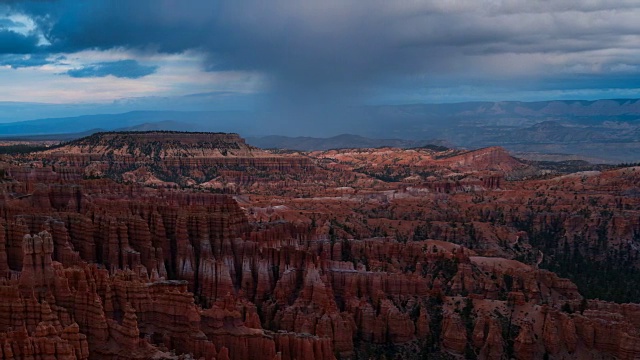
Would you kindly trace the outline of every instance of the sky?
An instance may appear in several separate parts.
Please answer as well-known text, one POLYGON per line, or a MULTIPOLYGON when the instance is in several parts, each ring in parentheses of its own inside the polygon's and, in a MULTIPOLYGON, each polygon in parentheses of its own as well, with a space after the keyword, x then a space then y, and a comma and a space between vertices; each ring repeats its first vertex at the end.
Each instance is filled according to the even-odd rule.
POLYGON ((40 0, 34 1, 0 0, 0 122, 97 113, 114 113, 135 110, 268 110, 284 117, 321 119, 349 107, 373 104, 440 103, 474 101, 629 98, 640 98, 640 1, 556 0, 451 0, 447 1, 385 0, 186 0, 40 0))

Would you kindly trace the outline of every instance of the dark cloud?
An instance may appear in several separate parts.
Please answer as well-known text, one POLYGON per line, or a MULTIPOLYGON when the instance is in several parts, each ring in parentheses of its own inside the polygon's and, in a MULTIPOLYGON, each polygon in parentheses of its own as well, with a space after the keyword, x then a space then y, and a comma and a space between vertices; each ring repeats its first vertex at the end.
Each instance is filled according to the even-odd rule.
POLYGON ((25 54, 34 53, 39 51, 38 43, 39 41, 37 35, 33 34, 24 35, 14 31, 0 28, 0 54, 25 54))
MULTIPOLYGON (((285 126, 310 119, 336 117, 338 110, 360 102, 372 92, 392 87, 409 77, 417 89, 446 84, 528 89, 533 88, 546 89, 565 82, 569 88, 589 85, 605 88, 610 79, 612 85, 628 86, 621 75, 636 76, 640 75, 640 50, 637 45, 640 40, 640 4, 634 0, 577 2, 572 0, 539 1, 517 0, 495 2, 472 0, 450 1, 327 0, 319 1, 282 0, 196 0, 192 1, 158 0, 114 1, 104 0, 60 0, 56 1, 11 1, 10 10, 33 18, 42 36, 50 43, 46 50, 52 53, 70 53, 82 50, 123 48, 136 52, 178 53, 187 50, 201 51, 206 57, 205 68, 209 70, 242 70, 263 73, 269 81, 268 95, 273 108, 284 109, 281 118, 292 119, 285 126)), ((89 67, 70 71, 70 75, 83 76, 106 73, 104 68, 89 67)), ((19 53, 29 53, 27 45, 19 53)), ((342 119, 351 114, 343 112, 342 119)))
POLYGON ((57 1, 15 1, 12 6, 13 11, 26 13, 35 21, 45 37, 51 42, 50 52, 71 52, 89 49, 110 49, 116 47, 125 47, 172 53, 200 47, 206 37, 210 35, 208 31, 215 16, 216 2, 199 0, 186 2, 162 0, 118 1, 98 0, 86 1, 61 0, 57 1))
MULTIPOLYGON (((635 47, 640 26, 637 21, 639 5, 632 1, 618 1, 615 6, 603 1, 591 1, 577 4, 573 1, 534 2, 522 0, 499 3, 476 1, 441 2, 433 1, 327 0, 323 1, 276 0, 267 2, 259 0, 201 0, 184 2, 172 0, 141 0, 125 2, 60 0, 56 1, 14 2, 13 9, 31 15, 50 44, 50 52, 72 52, 87 49, 131 48, 140 51, 178 52, 196 48, 208 54, 207 68, 211 70, 256 70, 271 75, 275 90, 291 88, 294 95, 313 86, 319 92, 365 88, 391 77, 403 75, 481 72, 500 77, 503 64, 478 61, 478 57, 496 54, 568 54, 635 47), (623 8, 624 12, 610 11, 623 8)), ((522 65, 522 72, 532 71, 522 65)))
POLYGON ((9 66, 14 69, 21 68, 42 66, 48 64, 55 62, 62 58, 55 59, 54 61, 50 61, 47 54, 33 54, 25 55, 9 54, 4 55, 0 55, 0 66, 9 66))
POLYGON ((142 65, 135 60, 128 59, 130 60, 121 60, 117 61, 96 63, 79 68, 70 70, 65 73, 74 78, 87 78, 112 76, 120 78, 124 78, 135 79, 150 75, 157 71, 157 66, 142 65))

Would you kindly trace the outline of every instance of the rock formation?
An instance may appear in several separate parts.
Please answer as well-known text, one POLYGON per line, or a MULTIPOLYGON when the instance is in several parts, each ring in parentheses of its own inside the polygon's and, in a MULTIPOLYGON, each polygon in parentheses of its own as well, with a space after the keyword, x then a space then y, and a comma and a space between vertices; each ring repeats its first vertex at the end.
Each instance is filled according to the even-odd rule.
MULTIPOLYGON (((577 276, 575 283, 550 270, 575 276, 574 266, 594 264, 613 273, 639 265, 634 242, 640 231, 640 197, 633 196, 640 172, 634 168, 513 182, 506 179, 528 166, 495 147, 473 151, 414 149, 333 150, 302 155, 271 153, 248 146, 236 135, 153 133, 100 134, 46 152, 13 158, 0 183, 0 354, 6 359, 141 359, 158 358, 251 359, 417 358, 445 354, 457 357, 537 359, 542 357, 571 359, 632 358, 640 356, 640 305, 584 299, 601 289, 577 276)), ((634 298, 633 288, 628 293, 607 295, 634 298)))

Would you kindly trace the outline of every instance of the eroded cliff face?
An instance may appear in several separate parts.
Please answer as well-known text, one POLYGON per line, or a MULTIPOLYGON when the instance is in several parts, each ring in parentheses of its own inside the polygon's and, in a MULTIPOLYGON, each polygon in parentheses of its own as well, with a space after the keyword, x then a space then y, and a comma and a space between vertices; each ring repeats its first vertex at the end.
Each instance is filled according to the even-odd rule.
POLYGON ((210 194, 190 194, 129 187, 106 182, 89 181, 71 186, 73 191, 61 191, 59 185, 39 190, 42 194, 11 200, 1 207, 3 218, 0 247, 8 256, 0 256, 4 279, 1 291, 6 302, 0 311, 6 341, 4 357, 25 358, 51 353, 76 358, 144 358, 169 355, 167 351, 199 357, 243 359, 254 358, 356 358, 379 346, 408 355, 410 350, 444 351, 459 355, 474 353, 481 357, 511 356, 537 358, 545 353, 581 358, 593 353, 629 358, 640 354, 633 344, 638 334, 634 308, 609 306, 598 302, 584 303, 574 284, 545 270, 539 270, 514 260, 477 256, 472 250, 446 242, 430 240, 403 243, 390 238, 339 240, 314 238, 310 228, 278 227, 255 228, 231 196, 210 194), (598 333, 616 330, 616 339, 598 340, 598 333), (129 192, 126 200, 116 195, 129 192))
POLYGON ((137 183, 149 186, 171 188, 187 186, 224 192, 235 193, 242 189, 265 180, 276 181, 292 180, 290 176, 276 176, 280 174, 293 173, 310 173, 317 169, 309 158, 302 156, 281 156, 269 153, 246 144, 244 140, 236 134, 216 133, 194 133, 152 131, 148 132, 97 133, 90 136, 70 142, 60 147, 30 155, 29 158, 36 161, 40 169, 12 169, 11 176, 20 181, 33 180, 47 176, 51 179, 77 180, 85 178, 108 178, 127 183, 137 183), (51 164, 53 171, 46 166, 51 164))
MULTIPOLYGON (((344 159, 326 164, 319 155, 316 171, 271 168, 271 177, 244 183, 243 194, 234 196, 193 189, 153 189, 136 182, 125 184, 106 179, 83 179, 82 173, 97 163, 9 164, 0 183, 0 357, 10 359, 138 359, 161 358, 243 359, 303 359, 420 358, 433 355, 487 359, 599 359, 606 358, 633 359, 640 356, 640 305, 585 300, 574 283, 540 267, 548 256, 562 255, 565 245, 559 241, 551 255, 541 245, 541 233, 557 227, 574 255, 593 242, 573 238, 574 233, 609 239, 601 249, 632 242, 637 223, 637 198, 622 192, 632 190, 636 172, 629 169, 571 178, 507 182, 496 167, 486 173, 475 166, 485 161, 496 163, 505 154, 493 147, 479 152, 452 153, 441 159, 425 158, 425 164, 441 161, 439 173, 434 181, 390 183, 346 168, 355 165, 344 159), (457 181, 446 177, 455 169, 473 174, 457 181), (580 218, 570 215, 584 207, 591 213, 580 218), (274 180, 282 171, 297 180, 274 180), (579 188, 586 199, 574 198, 579 188), (265 196, 266 189, 279 191, 265 196)), ((359 153, 358 162, 389 155, 374 153, 371 158, 359 153)), ((206 162, 189 167, 206 171, 206 162)), ((252 176, 240 169, 233 176, 252 176)), ((157 161, 140 158, 149 167, 157 161)), ((291 164, 285 156, 276 161, 291 164)), ((153 144, 156 138, 139 142, 153 144)))
POLYGON ((143 359, 173 356, 169 352, 211 359, 273 359, 277 356, 284 359, 306 358, 307 351, 318 359, 333 359, 333 349, 331 339, 285 331, 274 333, 264 330, 254 302, 258 283, 260 297, 273 289, 269 284, 265 287, 261 277, 253 282, 258 270, 254 263, 258 242, 244 242, 239 236, 250 232, 246 217, 233 199, 225 195, 166 193, 142 188, 132 189, 104 181, 98 186, 72 185, 83 196, 67 198, 73 205, 60 198, 57 186, 33 195, 4 203, 2 207, 3 219, 0 229, 0 247, 6 256, 0 256, 3 302, 1 313, 5 358, 120 358, 143 359), (128 198, 114 195, 128 193, 128 198))

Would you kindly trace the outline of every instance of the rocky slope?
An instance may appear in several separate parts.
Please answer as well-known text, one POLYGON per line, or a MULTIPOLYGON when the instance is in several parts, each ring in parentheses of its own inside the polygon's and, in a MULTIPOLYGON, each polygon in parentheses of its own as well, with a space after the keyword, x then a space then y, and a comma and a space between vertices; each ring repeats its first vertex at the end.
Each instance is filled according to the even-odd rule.
POLYGON ((125 132, 97 133, 30 156, 31 160, 41 161, 45 164, 52 164, 58 169, 64 167, 74 179, 91 178, 109 178, 119 181, 164 187, 187 186, 234 192, 238 186, 249 185, 260 179, 284 179, 276 176, 275 172, 287 172, 314 171, 314 166, 306 157, 298 156, 285 157, 271 154, 246 144, 237 134, 215 133, 195 133, 164 131, 148 131, 146 132, 125 132))
MULTIPOLYGON (((638 287, 633 270, 638 266, 637 236, 640 232, 640 169, 631 167, 509 182, 504 175, 527 166, 496 147, 467 152, 455 151, 382 149, 329 151, 307 154, 272 154, 246 146, 226 158, 258 159, 277 157, 282 166, 264 165, 261 177, 252 178, 251 169, 224 170, 248 179, 236 194, 215 194, 197 187, 176 189, 148 186, 140 182, 84 176, 85 172, 100 166, 49 152, 5 159, 0 186, 0 357, 11 359, 148 359, 152 358, 255 359, 418 359, 427 357, 497 359, 633 359, 640 356, 640 304, 597 301, 598 294, 612 300, 638 301, 638 293, 606 293, 601 286, 616 290, 638 287), (405 176, 388 182, 376 173, 385 169, 405 176), (296 167, 295 158, 304 158, 310 168, 296 167)), ((146 166, 149 178, 199 141, 196 134, 183 144, 160 149, 151 157, 119 150, 118 155, 146 166)), ((210 161, 225 158, 223 141, 204 158, 210 161)), ((135 150, 157 141, 157 134, 135 140, 135 150)), ((109 164, 104 146, 94 156, 106 156, 96 164, 109 164)), ((204 162, 193 162, 188 170, 205 169, 204 162)), ((80 144, 82 157, 95 145, 80 144)))
POLYGON ((67 154, 81 154, 116 157, 120 156, 137 158, 141 157, 160 158, 160 159, 178 157, 256 157, 266 155, 258 149, 247 145, 244 140, 236 134, 218 133, 198 133, 167 131, 139 131, 134 132, 106 132, 96 133, 86 137, 72 141, 47 153, 56 155, 67 154))
POLYGON ((466 151, 436 147, 426 147, 411 149, 387 148, 365 149, 344 149, 309 153, 310 157, 321 160, 320 164, 325 168, 341 171, 351 171, 365 174, 377 179, 387 182, 424 183, 429 182, 467 179, 473 182, 484 177, 502 177, 531 167, 509 155, 503 148, 493 147, 470 151, 466 151))

